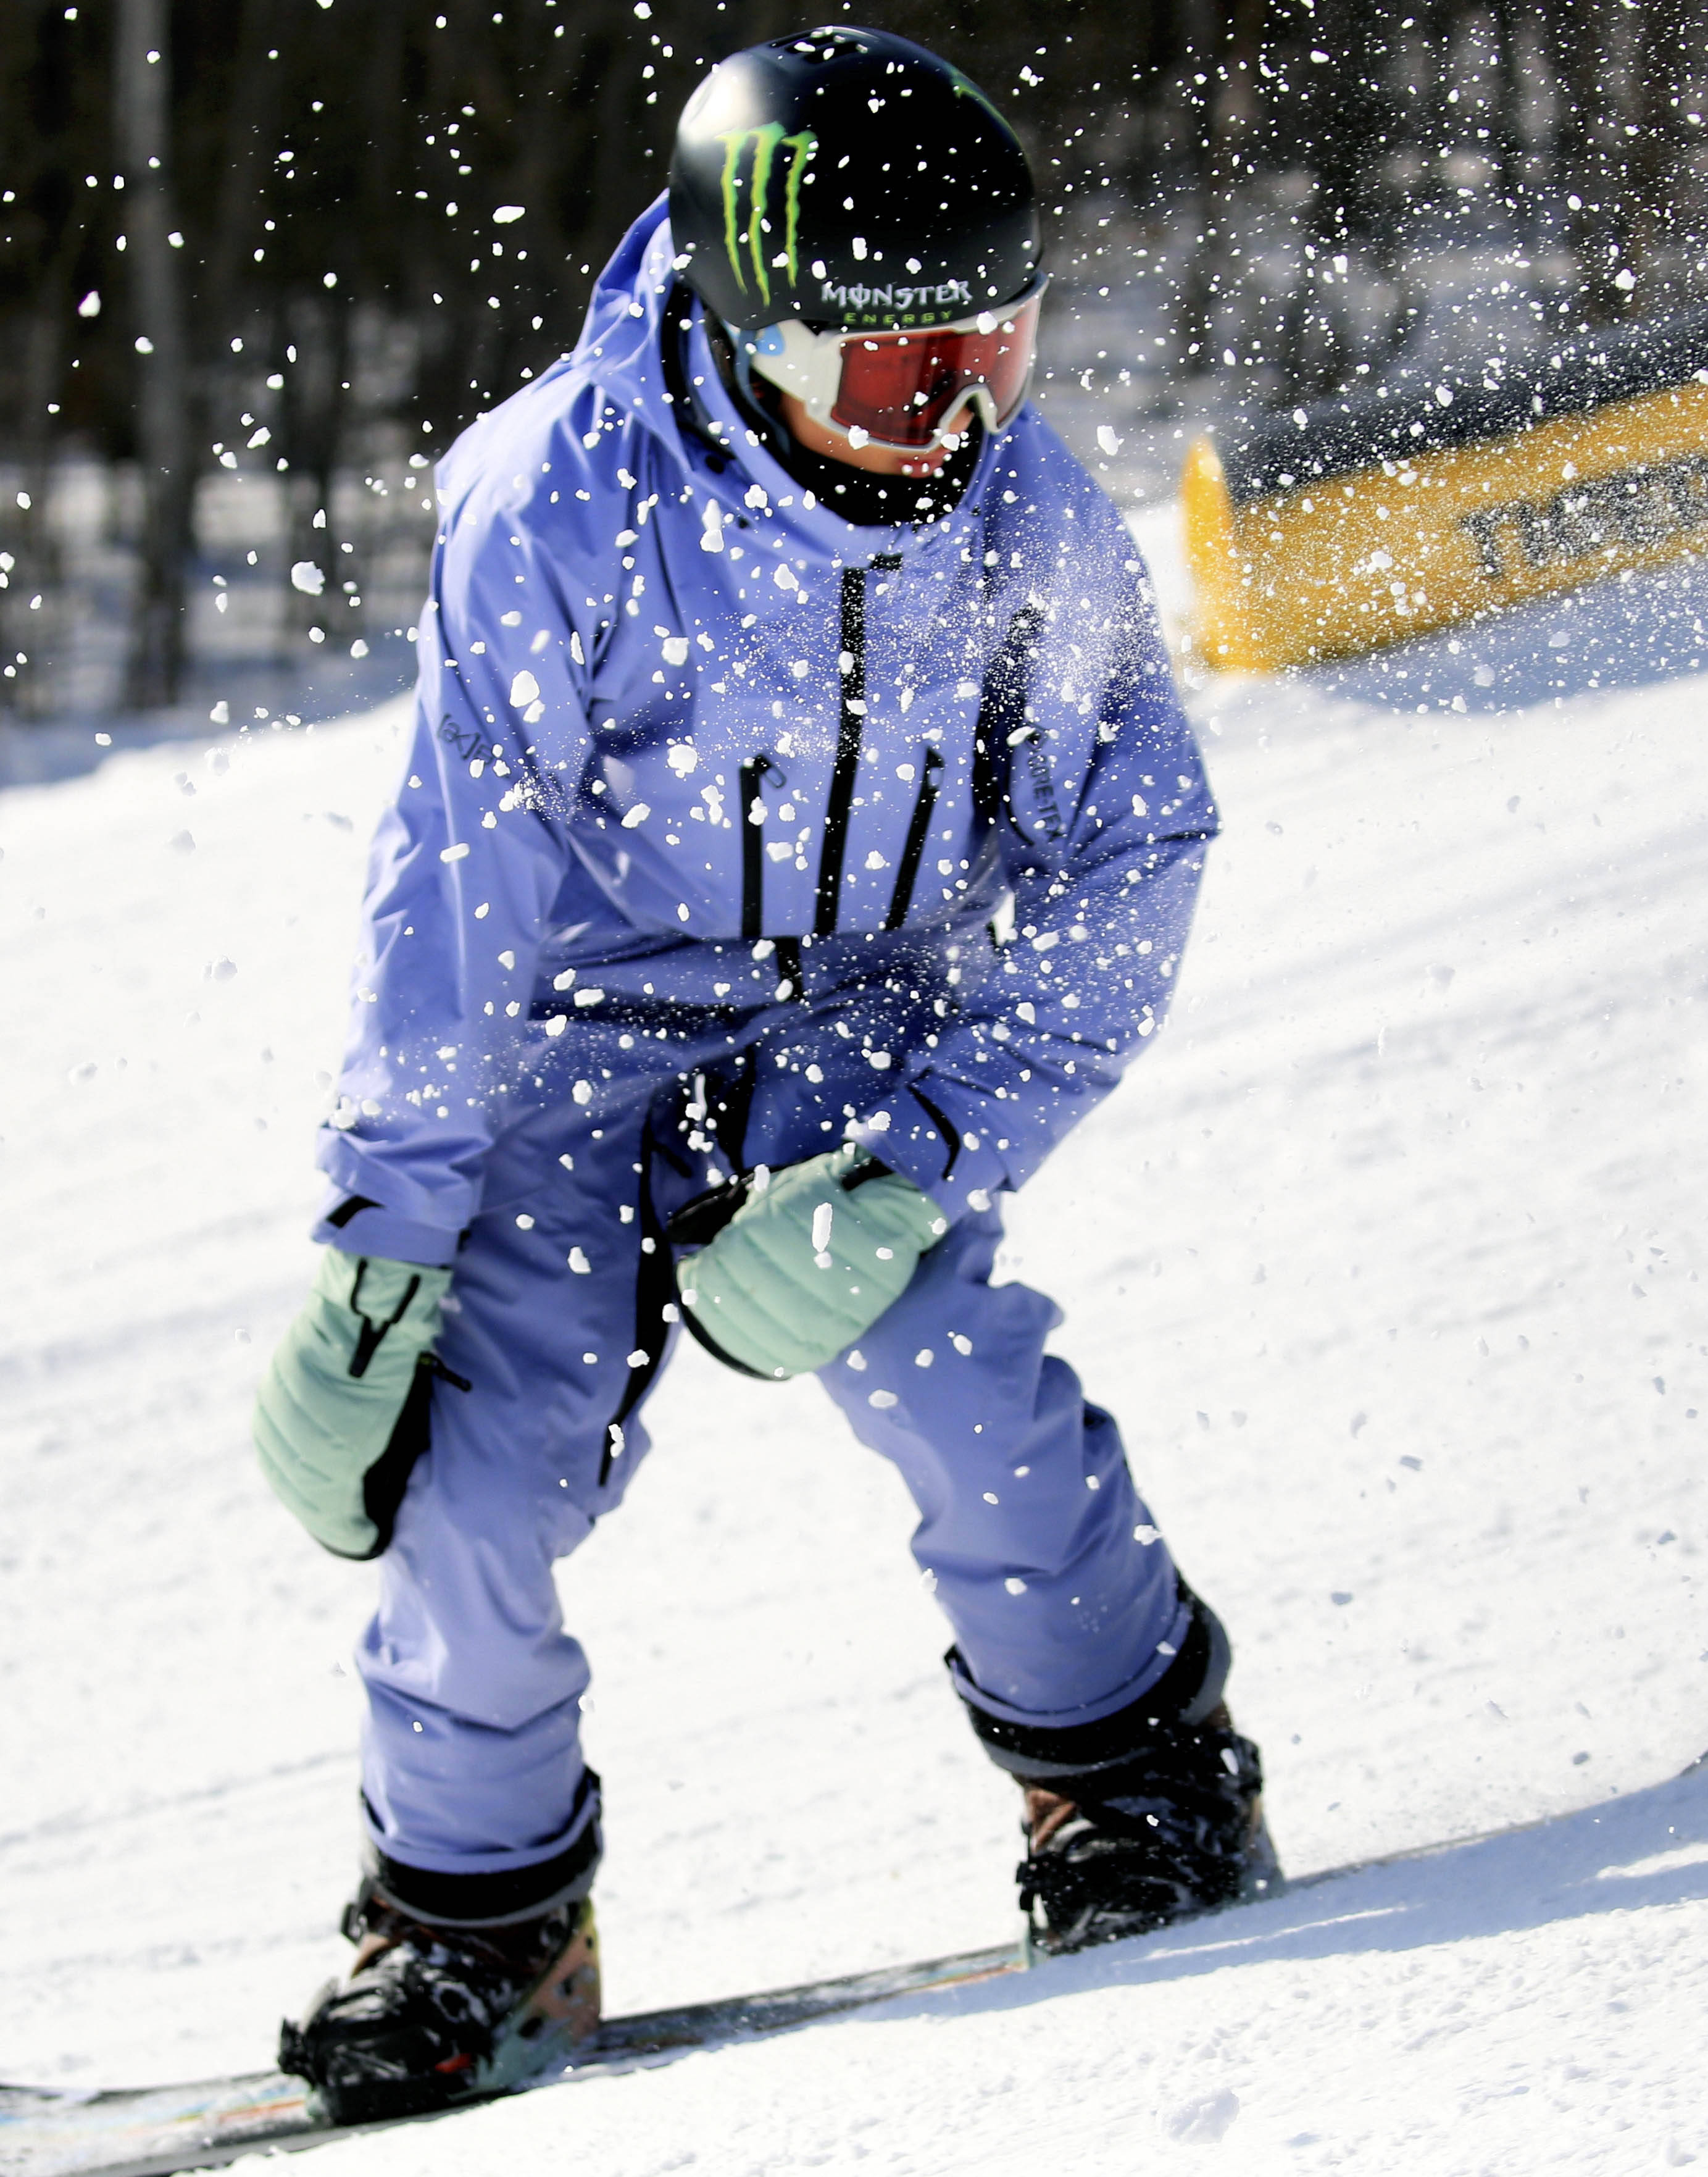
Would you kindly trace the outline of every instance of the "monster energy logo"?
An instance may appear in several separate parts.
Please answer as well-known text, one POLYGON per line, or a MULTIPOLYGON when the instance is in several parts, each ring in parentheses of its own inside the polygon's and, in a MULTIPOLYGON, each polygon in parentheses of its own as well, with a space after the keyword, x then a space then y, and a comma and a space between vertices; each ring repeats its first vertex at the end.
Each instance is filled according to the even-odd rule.
POLYGON ((810 130, 788 136, 780 123, 756 128, 732 131, 719 136, 725 148, 722 188, 726 251, 737 282, 744 292, 750 289, 744 255, 761 300, 768 304, 772 297, 769 272, 774 264, 785 268, 791 286, 798 281, 798 232, 801 177, 816 148, 816 137, 810 130), (790 153, 784 177, 784 232, 783 250, 773 259, 767 259, 768 194, 780 150, 790 153), (744 155, 750 150, 746 178, 749 205, 744 231, 740 203, 744 155))

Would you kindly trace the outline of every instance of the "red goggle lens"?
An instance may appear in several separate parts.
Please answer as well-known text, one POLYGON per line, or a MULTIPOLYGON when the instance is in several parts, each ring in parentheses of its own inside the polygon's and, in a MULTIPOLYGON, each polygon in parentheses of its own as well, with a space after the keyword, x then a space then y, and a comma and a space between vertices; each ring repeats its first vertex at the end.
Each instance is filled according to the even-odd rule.
POLYGON ((970 390, 981 387, 989 390, 999 428, 1011 418, 1023 401, 1033 363, 1041 297, 1034 296, 1009 309, 990 333, 959 329, 926 329, 918 332, 849 336, 842 346, 840 384, 831 417, 844 429, 862 428, 874 439, 902 446, 928 446, 941 425, 970 390))

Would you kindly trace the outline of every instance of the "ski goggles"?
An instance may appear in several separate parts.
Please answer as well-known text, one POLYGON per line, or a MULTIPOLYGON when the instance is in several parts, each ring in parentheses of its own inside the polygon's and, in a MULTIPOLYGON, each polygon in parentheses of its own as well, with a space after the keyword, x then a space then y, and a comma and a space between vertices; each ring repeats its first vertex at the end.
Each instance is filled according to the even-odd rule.
POLYGON ((947 428, 967 405, 974 407, 988 430, 999 430, 1014 416, 1024 400, 1033 368, 1045 275, 1015 302, 946 325, 887 332, 815 332, 797 319, 734 336, 753 369, 773 385, 799 398, 813 421, 845 434, 855 446, 870 442, 903 450, 931 450, 955 434, 947 428))

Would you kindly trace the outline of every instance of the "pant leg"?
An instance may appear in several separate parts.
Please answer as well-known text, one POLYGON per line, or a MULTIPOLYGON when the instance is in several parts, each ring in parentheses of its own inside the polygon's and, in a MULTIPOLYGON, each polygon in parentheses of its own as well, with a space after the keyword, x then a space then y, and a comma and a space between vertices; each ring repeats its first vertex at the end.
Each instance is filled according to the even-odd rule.
POLYGON ((361 1642, 357 1663, 368 1694, 363 1786, 373 1840, 385 1855, 411 1868, 462 1875, 505 1874, 558 1858, 598 1815, 584 1782, 577 1720, 589 1673, 582 1648, 563 1629, 552 1569, 617 1502, 648 1443, 636 1412, 630 1414, 614 1457, 607 1428, 631 1382, 643 1226, 637 1172, 652 1085, 641 1081, 585 1110, 569 1099, 524 1114, 494 1149, 481 1212, 457 1260, 438 1350, 472 1389, 435 1384, 430 1447, 413 1472, 381 1570, 379 1606, 361 1642))
MULTIPOLYGON (((636 1294, 646 1267, 669 1269, 642 1207, 647 1181, 661 1217, 737 1164, 756 1068, 790 1085, 782 1099, 790 1141, 748 1151, 778 1163, 821 1150, 846 1115, 800 1042, 800 1008, 778 1001, 739 1020, 720 1009, 731 963, 696 957, 671 964, 672 985, 716 978, 694 1003, 656 1000, 647 968, 630 973, 617 1002, 576 1009, 572 1033, 536 1037, 512 1082, 517 1113, 488 1156, 480 1212, 457 1258, 438 1351, 472 1389, 434 1385, 430 1449, 413 1472, 380 1573, 380 1603, 357 1651, 368 1700, 363 1783, 373 1843, 395 1865, 459 1879, 514 1876, 562 1858, 598 1816, 585 1782, 577 1721, 589 1675, 584 1650, 563 1629, 552 1569, 616 1503, 648 1442, 636 1409, 613 1443, 607 1429, 636 1378, 629 1363, 663 1328, 636 1294)), ((835 1061, 870 1074, 853 1038, 836 1037, 835 1061)))
POLYGON ((955 1632, 957 1685, 970 1703, 1006 1721, 1052 1728, 1095 1721, 1128 1705, 1161 1677, 1189 1623, 1170 1557, 1132 1481, 1115 1421, 1084 1400, 1075 1372, 1043 1349, 1061 1315, 1048 1298, 1017 1282, 993 1287, 989 1281, 1002 1229, 996 1210, 963 1220, 924 1258, 908 1290, 853 1349, 820 1373, 860 1440, 897 1465, 922 1515, 911 1547, 955 1632))

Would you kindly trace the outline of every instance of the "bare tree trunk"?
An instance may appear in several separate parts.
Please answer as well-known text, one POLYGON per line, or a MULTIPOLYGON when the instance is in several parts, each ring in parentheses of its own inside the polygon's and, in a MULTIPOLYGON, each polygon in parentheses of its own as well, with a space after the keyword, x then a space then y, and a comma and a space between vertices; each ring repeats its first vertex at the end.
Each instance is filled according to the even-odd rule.
POLYGON ((1250 150, 1259 115, 1257 71, 1264 30, 1264 0, 1231 0, 1219 20, 1203 5, 1194 9, 1188 71, 1195 60, 1210 78, 1201 101, 1189 101, 1200 237, 1182 281, 1181 345, 1188 358, 1184 367, 1190 374, 1204 375, 1213 366, 1212 341, 1215 309, 1230 269, 1242 155, 1250 150))
POLYGON ((1312 81, 1307 107, 1307 157, 1315 185, 1303 226, 1307 254, 1285 322, 1282 357, 1290 396, 1320 399, 1342 388, 1354 369, 1360 336, 1350 304, 1348 259, 1355 248, 1373 262, 1389 297, 1388 327, 1377 352, 1385 359, 1401 342, 1410 325, 1407 286, 1400 263, 1401 227, 1386 167, 1396 125, 1386 76, 1385 23, 1359 0, 1323 0, 1312 19, 1334 65, 1312 81))
POLYGON ((1678 190, 1682 134, 1676 91, 1685 87, 1688 25, 1683 0, 1646 0, 1635 36, 1637 81, 1632 102, 1639 131, 1629 160, 1630 194, 1629 265, 1636 285, 1627 292, 1627 308, 1651 315, 1683 299, 1673 288, 1669 251, 1679 208, 1678 190))
POLYGON ((219 341, 221 350, 232 332, 241 283, 241 265, 260 180, 262 152, 272 146, 282 116, 278 112, 266 56, 270 41, 278 35, 277 0, 242 0, 230 99, 226 115, 223 187, 198 303, 206 314, 203 336, 219 341))
POLYGON ((127 702, 144 707, 169 704, 177 696, 184 663, 187 564, 190 548, 195 476, 188 355, 180 267, 171 237, 177 231, 171 177, 170 0, 117 0, 114 68, 115 139, 126 182, 125 213, 132 317, 138 331, 137 445, 145 494, 140 560, 126 690, 127 702))
POLYGON ((1513 0, 1492 0, 1492 20, 1497 51, 1495 94, 1490 116, 1498 192, 1520 230, 1527 228, 1529 204, 1523 144, 1521 63, 1519 49, 1520 15, 1513 0))
POLYGON ((47 412, 48 402, 60 393, 64 359, 63 322, 70 273, 69 251, 63 249, 52 265, 28 316, 23 346, 22 400, 16 445, 24 488, 14 505, 0 510, 0 542, 9 548, 9 584, 0 597, 0 660, 12 672, 0 676, 0 708, 40 717, 53 711, 56 694, 53 679, 68 618, 59 543, 52 527, 52 500, 57 441, 47 412))
POLYGON ((297 632, 341 630, 347 554, 341 553, 333 496, 338 458, 345 428, 350 348, 348 313, 341 299, 309 293, 295 297, 285 320, 291 341, 286 352, 281 420, 284 451, 290 466, 287 491, 287 564, 312 563, 320 568, 326 587, 319 597, 292 589, 289 593, 287 625, 297 632))
POLYGON ((1618 315, 1623 297, 1614 281, 1621 254, 1619 163, 1613 135, 1618 125, 1618 66, 1607 16, 1597 8, 1563 7, 1549 14, 1563 100, 1558 150, 1558 170, 1571 217, 1570 237, 1578 269, 1578 304, 1588 321, 1602 324, 1618 315))

